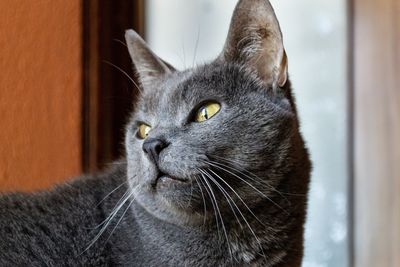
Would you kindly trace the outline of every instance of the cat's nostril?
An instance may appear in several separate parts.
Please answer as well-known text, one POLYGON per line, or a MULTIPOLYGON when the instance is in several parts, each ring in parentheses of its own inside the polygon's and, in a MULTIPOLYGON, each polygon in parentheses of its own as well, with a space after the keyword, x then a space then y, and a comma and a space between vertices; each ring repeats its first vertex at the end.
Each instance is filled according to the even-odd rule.
POLYGON ((161 154, 160 153, 165 146, 164 147, 164 143, 159 143, 155 145, 154 150, 157 154, 161 154))
POLYGON ((160 139, 148 139, 143 143, 143 147, 142 147, 144 152, 149 155, 152 160, 157 164, 159 155, 164 148, 167 147, 167 143, 160 139))

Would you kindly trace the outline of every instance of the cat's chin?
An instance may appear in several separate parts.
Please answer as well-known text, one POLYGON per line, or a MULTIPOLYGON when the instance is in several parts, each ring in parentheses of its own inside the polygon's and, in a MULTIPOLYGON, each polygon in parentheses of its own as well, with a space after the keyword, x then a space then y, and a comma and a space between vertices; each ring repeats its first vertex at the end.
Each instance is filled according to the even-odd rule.
POLYGON ((162 175, 148 185, 139 190, 140 193, 136 196, 136 202, 152 216, 164 221, 178 225, 192 226, 197 225, 203 225, 205 218, 203 206, 197 205, 192 197, 193 183, 189 178, 187 179, 173 177, 166 175, 162 175))
MULTIPOLYGON (((178 205, 178 201, 177 201, 170 197, 174 190, 172 190, 164 185, 159 185, 164 190, 170 192, 169 194, 164 194, 164 192, 158 192, 154 195, 151 196, 146 194, 141 195, 137 199, 138 204, 151 216, 163 221, 177 225, 182 226, 201 226, 204 222, 205 218, 203 213, 196 212, 188 207, 186 209, 182 203, 178 205)), ((176 181, 171 183, 177 183, 176 181)))
POLYGON ((177 177, 174 177, 167 174, 161 173, 154 182, 152 186, 158 189, 172 189, 177 186, 184 186, 188 184, 190 180, 177 177))

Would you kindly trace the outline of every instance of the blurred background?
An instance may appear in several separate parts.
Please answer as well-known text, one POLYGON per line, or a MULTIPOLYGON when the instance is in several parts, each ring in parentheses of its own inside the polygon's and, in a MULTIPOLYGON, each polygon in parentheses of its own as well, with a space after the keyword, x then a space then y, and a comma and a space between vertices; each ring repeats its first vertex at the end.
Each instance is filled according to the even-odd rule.
MULTIPOLYGON (((130 61, 123 38, 125 29, 132 28, 141 34, 157 54, 179 69, 210 61, 221 51, 236 0, 133 0, 117 1, 95 0, 2 0, 0 6, 3 13, 0 21, 0 191, 20 190, 28 191, 46 188, 81 173, 100 170, 113 160, 123 155, 123 126, 138 94, 126 76, 134 76, 130 61)), ((304 267, 353 266, 400 266, 400 0, 369 1, 353 0, 271 0, 280 21, 289 62, 289 71, 297 101, 303 134, 309 147, 314 167, 312 175, 306 233, 304 267)))

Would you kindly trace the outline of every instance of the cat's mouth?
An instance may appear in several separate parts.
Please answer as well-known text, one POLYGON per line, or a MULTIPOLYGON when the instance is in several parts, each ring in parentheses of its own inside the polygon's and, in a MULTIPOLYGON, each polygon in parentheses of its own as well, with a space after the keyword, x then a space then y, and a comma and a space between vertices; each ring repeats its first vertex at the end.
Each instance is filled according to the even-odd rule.
POLYGON ((157 184, 164 185, 168 185, 174 183, 174 184, 179 183, 184 183, 188 182, 188 179, 181 178, 169 175, 170 174, 166 173, 160 171, 157 176, 157 177, 152 184, 155 188, 157 185, 157 184))

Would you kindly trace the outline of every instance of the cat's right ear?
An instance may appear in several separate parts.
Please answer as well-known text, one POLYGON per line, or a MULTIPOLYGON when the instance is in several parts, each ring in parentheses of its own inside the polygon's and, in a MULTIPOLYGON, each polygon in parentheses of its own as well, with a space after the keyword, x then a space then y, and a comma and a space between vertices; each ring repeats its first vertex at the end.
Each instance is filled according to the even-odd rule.
POLYGON ((261 79, 266 85, 271 85, 274 89, 278 87, 284 87, 287 80, 287 75, 288 63, 283 43, 282 33, 277 18, 269 0, 240 0, 237 5, 233 14, 227 39, 222 53, 219 58, 228 62, 237 62, 255 71, 261 79))
POLYGON ((143 39, 133 30, 127 30, 125 33, 125 38, 129 53, 138 73, 141 84, 144 89, 150 86, 156 80, 176 70, 169 64, 165 62, 155 55, 147 45, 143 39))

